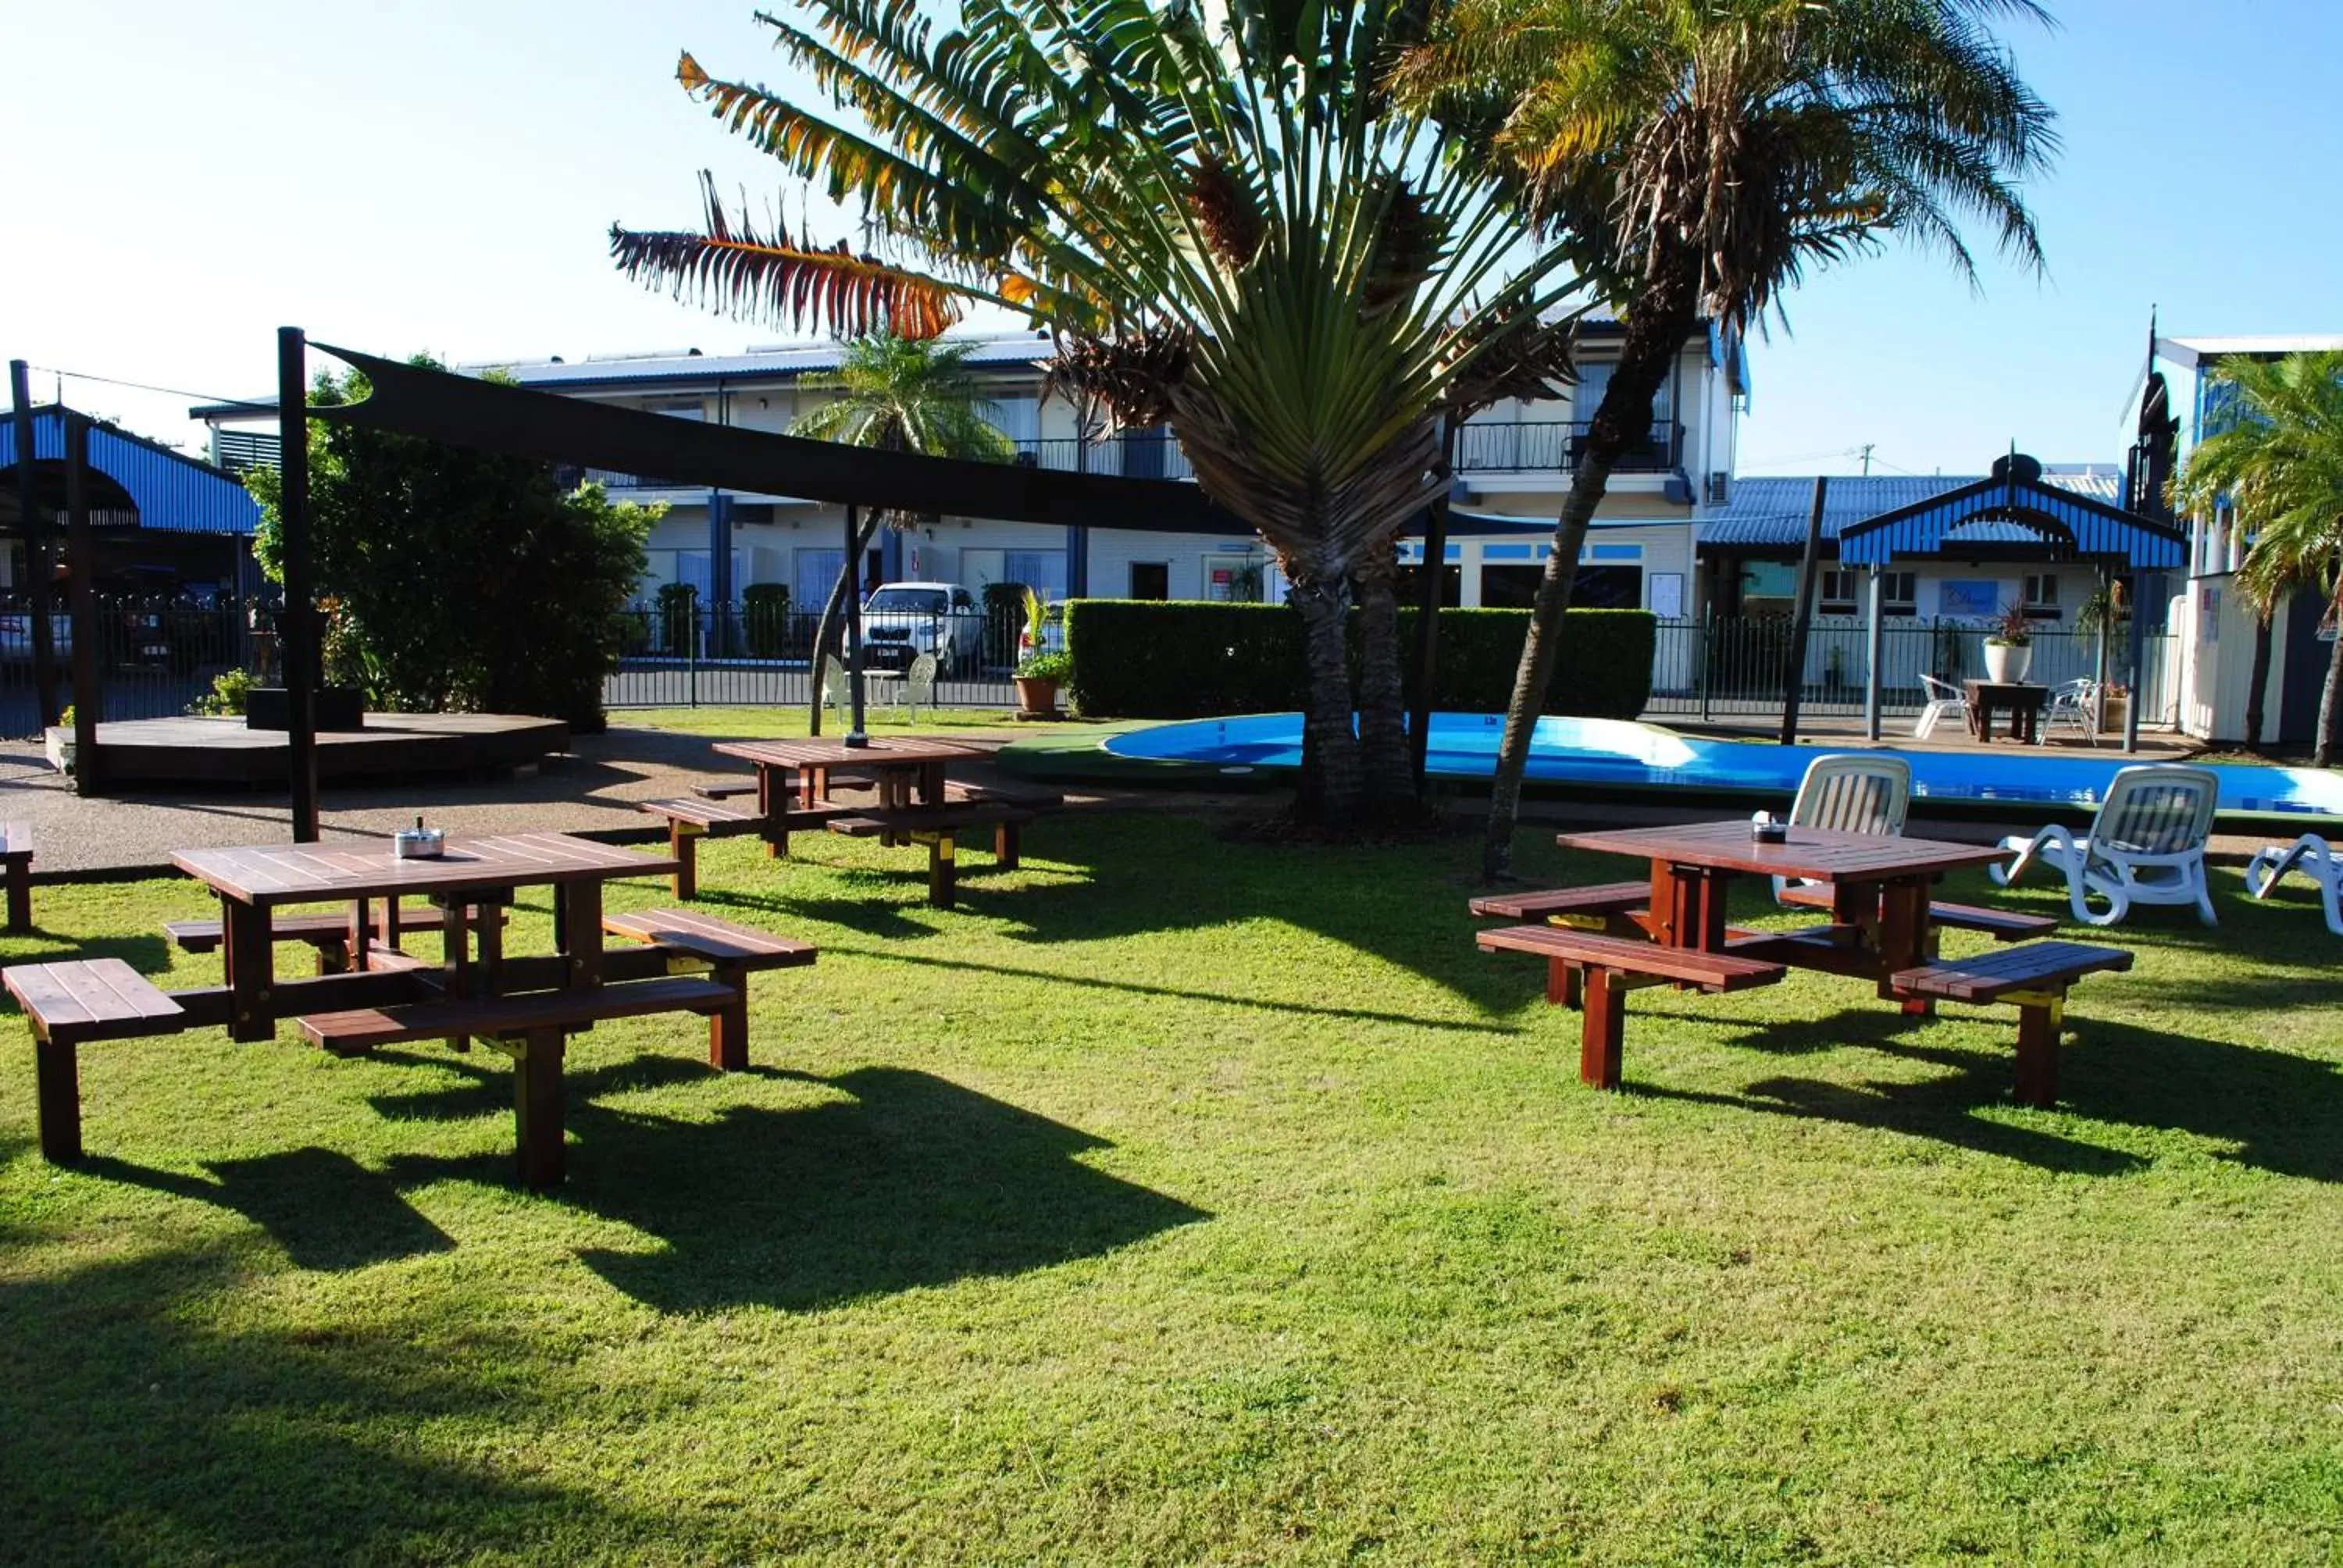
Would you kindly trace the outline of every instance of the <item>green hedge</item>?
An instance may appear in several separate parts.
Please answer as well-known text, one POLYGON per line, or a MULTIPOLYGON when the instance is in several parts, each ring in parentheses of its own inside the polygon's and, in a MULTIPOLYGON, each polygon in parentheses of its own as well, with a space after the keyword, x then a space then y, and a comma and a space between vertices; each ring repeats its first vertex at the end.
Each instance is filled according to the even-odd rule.
MULTIPOLYGON (((1291 608, 1272 605, 1083 599, 1065 607, 1066 640, 1074 666, 1070 696, 1082 715, 1103 718, 1193 718, 1298 709, 1304 676, 1302 619, 1291 608)), ((1643 610, 1573 610, 1567 618, 1562 660, 1545 707, 1548 714, 1634 719, 1649 698, 1656 631, 1655 618, 1643 610)), ((1503 712, 1509 699, 1530 617, 1526 609, 1448 609, 1440 616, 1439 676, 1434 706, 1451 711, 1503 712)), ((1415 611, 1403 608, 1400 617, 1403 656, 1413 696, 1415 611)))

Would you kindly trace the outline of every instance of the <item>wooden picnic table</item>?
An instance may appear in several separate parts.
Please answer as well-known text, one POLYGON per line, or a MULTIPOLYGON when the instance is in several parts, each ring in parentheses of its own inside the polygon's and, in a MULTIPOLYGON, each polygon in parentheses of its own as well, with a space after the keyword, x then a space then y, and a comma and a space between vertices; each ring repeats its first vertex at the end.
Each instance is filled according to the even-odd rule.
POLYGON ((528 962, 528 980, 556 988, 598 986, 606 977, 602 931, 603 883, 617 879, 673 872, 673 859, 551 832, 450 839, 438 858, 398 860, 387 843, 284 844, 177 851, 173 864, 213 889, 221 902, 230 1035, 240 1040, 267 1040, 281 1018, 346 1003, 332 981, 363 975, 377 964, 377 947, 396 949, 395 900, 425 896, 443 909, 447 993, 495 992, 506 978, 499 918, 469 919, 471 908, 508 904, 518 888, 545 885, 554 890, 556 963, 528 962), (351 974, 277 981, 271 912, 282 905, 333 901, 351 905, 351 974), (378 923, 370 907, 379 900, 386 917, 378 923))
POLYGON ((2042 684, 1968 679, 1964 682, 1967 728, 1974 739, 1989 743, 1993 738, 1993 719, 1997 709, 2008 713, 2008 734, 2021 744, 2036 744, 2042 715, 2052 689, 2042 684))
POLYGON ((850 747, 839 737, 717 743, 715 752, 750 762, 758 773, 759 814, 777 817, 789 809, 790 787, 794 782, 797 805, 810 808, 830 798, 831 776, 872 778, 878 783, 881 809, 898 809, 910 804, 914 796, 920 804, 939 806, 946 799, 947 770, 951 763, 982 759, 985 751, 950 741, 873 737, 863 746, 850 747))
MULTIPOLYGON (((1651 940, 1663 946, 1776 961, 1875 980, 1882 998, 1893 998, 1890 976, 1928 962, 1932 945, 1930 885, 1946 871, 1993 863, 2005 854, 1998 848, 1793 826, 1783 844, 1755 842, 1746 819, 1711 823, 1561 834, 1557 841, 1564 848, 1646 859, 1650 867, 1650 904, 1640 920, 1651 940), (1830 924, 1794 933, 1735 933, 1726 923, 1726 894, 1738 876, 1782 877, 1828 885, 1830 924)), ((1926 999, 1906 998, 1904 1010, 1918 1014, 1929 1009, 1926 999)))

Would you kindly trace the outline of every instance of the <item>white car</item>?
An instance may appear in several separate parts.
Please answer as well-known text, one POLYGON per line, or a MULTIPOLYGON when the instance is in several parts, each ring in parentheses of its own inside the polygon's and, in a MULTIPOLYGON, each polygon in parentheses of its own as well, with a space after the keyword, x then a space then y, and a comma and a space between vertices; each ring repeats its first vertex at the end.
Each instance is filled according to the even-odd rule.
POLYGON ((984 618, 980 608, 966 588, 945 582, 910 581, 882 584, 870 593, 862 608, 862 638, 866 657, 875 668, 901 670, 922 654, 935 655, 940 672, 960 672, 973 666, 980 649, 984 618))

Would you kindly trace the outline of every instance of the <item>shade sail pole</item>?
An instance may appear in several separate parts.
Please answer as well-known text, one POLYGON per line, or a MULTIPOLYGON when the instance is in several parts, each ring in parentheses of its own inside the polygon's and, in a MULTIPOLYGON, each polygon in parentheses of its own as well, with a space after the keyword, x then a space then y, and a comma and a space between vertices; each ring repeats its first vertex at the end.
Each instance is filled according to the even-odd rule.
POLYGON ((16 473, 30 615, 31 655, 39 720, 45 729, 61 721, 57 696, 58 675, 54 638, 52 554, 49 520, 41 515, 35 471, 35 429, 30 399, 28 363, 19 358, 9 363, 16 440, 16 473))
POLYGON ((852 749, 867 746, 863 654, 860 608, 862 564, 859 558, 859 506, 850 502, 845 508, 845 566, 848 657, 850 694, 850 723, 841 743, 852 749))
POLYGON ((1875 741, 1882 738, 1882 714, 1884 631, 1884 567, 1872 567, 1867 588, 1866 669, 1865 712, 1866 739, 1875 741))
POLYGON ((64 425, 73 643, 74 736, 75 749, 75 793, 85 796, 96 793, 102 767, 96 729, 102 716, 102 689, 99 673, 97 620, 95 594, 95 548, 86 481, 88 420, 81 415, 63 413, 64 425))
POLYGON ((293 838, 296 842, 316 842, 320 837, 316 749, 316 693, 319 679, 319 637, 315 608, 307 441, 306 339, 300 327, 286 327, 278 334, 281 559, 284 597, 279 645, 287 691, 288 769, 293 838))

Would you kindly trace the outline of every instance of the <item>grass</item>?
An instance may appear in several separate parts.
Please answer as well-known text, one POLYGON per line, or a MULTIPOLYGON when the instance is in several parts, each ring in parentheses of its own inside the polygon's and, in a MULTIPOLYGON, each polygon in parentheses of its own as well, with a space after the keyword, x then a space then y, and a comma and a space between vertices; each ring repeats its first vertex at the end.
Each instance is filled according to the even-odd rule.
MULTIPOLYGON (((84 1051, 89 1162, 68 1172, 38 1161, 21 1032, 0 1091, 0 1543, 43 1562, 1242 1562, 2326 1561, 2343 1541, 2343 1037, 2331 939, 2306 898, 2255 907, 2226 875, 2218 933, 2152 912, 2127 931, 2140 965, 2078 991, 2060 1111, 2014 1107, 2008 1014, 1966 1011, 1910 1027, 1851 982, 1811 975, 1730 998, 1636 992, 1621 1095, 1577 1086, 1574 1021, 1543 1006, 1534 966, 1476 954, 1462 909, 1472 842, 1353 852, 1224 846, 1202 818, 1136 813, 1044 821, 1013 876, 970 869, 962 911, 927 910, 910 854, 822 838, 783 864, 724 840, 702 857, 712 910, 819 940, 818 966, 758 979, 752 1073, 715 1076, 686 1020, 601 1026, 571 1048, 571 1181, 547 1198, 515 1190, 503 1059, 420 1046, 356 1062, 204 1032, 84 1051)), ((202 908, 192 883, 41 889, 42 934, 0 942, 10 960, 101 948, 179 984, 215 980, 217 961, 166 955, 156 922, 202 908)), ((1534 869, 1593 879, 1618 868, 1544 852, 1534 869)), ((545 943, 542 904, 518 912, 516 948, 545 943)))
MULTIPOLYGON (((804 706, 710 706, 691 708, 614 709, 608 716, 613 727, 654 728, 699 734, 763 738, 804 737, 809 731, 808 714, 804 706)), ((899 710, 873 704, 866 708, 865 732, 873 734, 985 729, 1011 726, 1009 710, 961 709, 922 709, 916 720, 905 719, 899 710)), ((848 717, 840 710, 825 716, 824 734, 843 734, 849 727, 848 717)))

